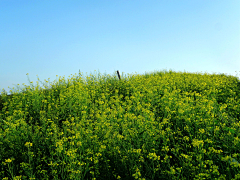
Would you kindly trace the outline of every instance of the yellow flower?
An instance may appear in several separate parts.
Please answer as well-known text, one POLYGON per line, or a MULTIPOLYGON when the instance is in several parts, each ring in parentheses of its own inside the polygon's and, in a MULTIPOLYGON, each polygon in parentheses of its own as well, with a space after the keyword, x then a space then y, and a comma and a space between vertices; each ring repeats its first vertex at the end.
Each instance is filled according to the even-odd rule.
POLYGON ((9 163, 13 161, 10 159, 6 159, 5 162, 9 162, 9 163))
POLYGON ((204 144, 203 140, 201 140, 193 139, 193 142, 192 143, 195 148, 197 146, 198 147, 202 144, 203 145, 204 144))
POLYGON ((204 129, 199 129, 199 132, 203 134, 205 131, 204 129))
POLYGON ((25 146, 30 147, 28 146, 32 146, 32 143, 28 142, 27 143, 26 141, 25 146))

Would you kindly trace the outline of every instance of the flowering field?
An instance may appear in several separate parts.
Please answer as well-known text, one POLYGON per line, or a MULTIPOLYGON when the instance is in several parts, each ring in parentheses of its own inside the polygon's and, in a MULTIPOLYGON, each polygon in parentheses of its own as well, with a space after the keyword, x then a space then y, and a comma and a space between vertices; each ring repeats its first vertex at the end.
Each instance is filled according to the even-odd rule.
POLYGON ((240 179, 240 82, 236 77, 223 75, 196 74, 168 71, 170 72, 158 72, 142 75, 133 75, 119 79, 115 76, 97 76, 90 75, 84 79, 81 75, 67 80, 63 77, 48 90, 40 90, 38 84, 35 88, 32 83, 21 92, 14 92, 12 96, 7 96, 4 92, 0 97, 0 179, 47 179, 106 180, 119 179, 128 180, 137 179, 141 180, 168 179, 240 179))

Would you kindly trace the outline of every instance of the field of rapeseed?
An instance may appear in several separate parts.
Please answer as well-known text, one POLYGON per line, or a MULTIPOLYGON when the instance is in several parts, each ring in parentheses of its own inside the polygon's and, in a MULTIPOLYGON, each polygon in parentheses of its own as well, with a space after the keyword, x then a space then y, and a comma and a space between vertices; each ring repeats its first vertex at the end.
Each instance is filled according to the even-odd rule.
POLYGON ((165 179, 240 179, 240 82, 235 76, 185 73, 169 71, 170 72, 158 72, 142 75, 133 75, 119 79, 115 76, 96 76, 90 75, 84 79, 80 74, 69 79, 61 78, 47 90, 39 89, 39 84, 35 87, 31 83, 21 92, 15 92, 10 96, 3 92, 0 98, 0 179, 29 179, 34 180, 47 179, 106 180, 119 179, 128 180, 137 179, 142 180, 165 179))

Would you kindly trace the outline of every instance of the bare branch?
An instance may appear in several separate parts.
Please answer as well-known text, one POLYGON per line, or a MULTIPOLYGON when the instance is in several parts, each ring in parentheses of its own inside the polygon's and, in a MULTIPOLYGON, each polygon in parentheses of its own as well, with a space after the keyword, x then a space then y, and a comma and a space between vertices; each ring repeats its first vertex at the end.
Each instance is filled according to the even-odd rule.
POLYGON ((118 70, 117 71, 117 72, 119 80, 121 80, 120 74, 118 70))

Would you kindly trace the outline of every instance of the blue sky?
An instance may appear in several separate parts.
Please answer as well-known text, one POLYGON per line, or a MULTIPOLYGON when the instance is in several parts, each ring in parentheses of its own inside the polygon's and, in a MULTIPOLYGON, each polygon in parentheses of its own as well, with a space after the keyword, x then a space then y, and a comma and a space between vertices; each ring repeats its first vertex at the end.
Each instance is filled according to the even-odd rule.
MULTIPOLYGON (((104 0, 88 0, 84 1, 70 0, 43 0, 39 1, 29 0, 0 0, 0 92, 4 88, 7 92, 18 84, 23 88, 23 83, 30 85, 28 78, 36 85, 37 77, 43 82, 48 79, 52 82, 57 79, 56 75, 67 78, 81 71, 84 75, 92 73, 96 70, 103 74, 112 74, 117 70, 130 74, 169 70, 184 72, 217 74, 222 73, 240 77, 240 0, 223 0, 219 1, 209 0, 104 0)), ((44 86, 39 82, 42 88, 44 86)))

